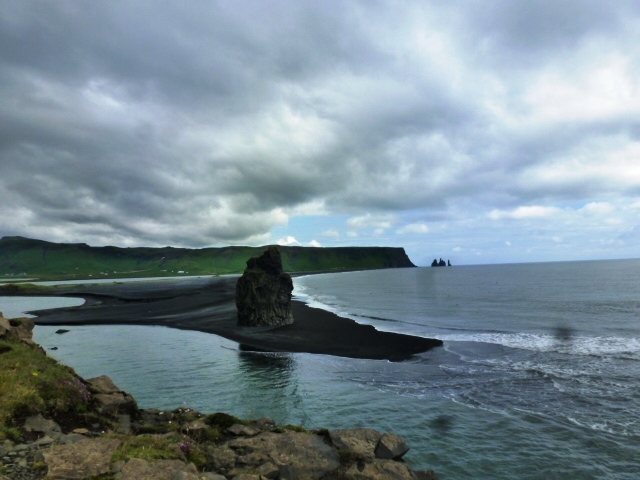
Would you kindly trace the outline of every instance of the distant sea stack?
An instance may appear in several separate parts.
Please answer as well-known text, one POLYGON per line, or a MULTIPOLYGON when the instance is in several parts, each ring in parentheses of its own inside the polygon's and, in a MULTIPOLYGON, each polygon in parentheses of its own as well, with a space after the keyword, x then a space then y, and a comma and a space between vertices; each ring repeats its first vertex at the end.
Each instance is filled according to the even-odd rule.
POLYGON ((261 256, 250 258, 247 262, 247 267, 237 283, 235 296, 239 326, 278 326, 292 324, 294 321, 291 309, 291 299, 293 288, 293 284, 291 276, 283 270, 280 253, 276 247, 269 247, 261 256))
POLYGON ((452 266, 449 260, 448 260, 445 262, 441 257, 440 260, 434 259, 431 265, 431 267, 437 267, 452 266))

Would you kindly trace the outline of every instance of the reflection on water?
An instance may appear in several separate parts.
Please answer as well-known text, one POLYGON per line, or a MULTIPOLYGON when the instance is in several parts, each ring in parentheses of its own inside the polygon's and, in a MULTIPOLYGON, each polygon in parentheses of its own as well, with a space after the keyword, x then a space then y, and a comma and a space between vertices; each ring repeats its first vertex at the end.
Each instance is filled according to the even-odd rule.
POLYGON ((280 380, 278 388, 289 384, 292 377, 292 373, 295 368, 295 360, 291 354, 287 353, 270 353, 238 351, 239 367, 242 372, 261 381, 272 382, 274 377, 280 380))
POLYGON ((289 418, 300 406, 302 401, 298 379, 298 366, 293 354, 286 353, 238 351, 238 369, 241 374, 240 378, 246 393, 245 399, 250 399, 252 403, 268 405, 271 412, 282 412, 289 418))

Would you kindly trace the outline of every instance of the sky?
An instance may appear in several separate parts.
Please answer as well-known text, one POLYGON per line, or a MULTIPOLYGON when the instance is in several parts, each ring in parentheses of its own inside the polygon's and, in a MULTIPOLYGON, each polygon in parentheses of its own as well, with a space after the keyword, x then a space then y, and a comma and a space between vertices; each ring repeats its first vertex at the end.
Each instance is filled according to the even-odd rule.
POLYGON ((263 1, 45 1, 3 0, 0 4, 0 237, 17 235, 49 241, 121 246, 215 247, 228 245, 403 246, 415 264, 428 265, 435 257, 449 259, 455 265, 625 258, 640 258, 640 1, 579 0, 263 1))

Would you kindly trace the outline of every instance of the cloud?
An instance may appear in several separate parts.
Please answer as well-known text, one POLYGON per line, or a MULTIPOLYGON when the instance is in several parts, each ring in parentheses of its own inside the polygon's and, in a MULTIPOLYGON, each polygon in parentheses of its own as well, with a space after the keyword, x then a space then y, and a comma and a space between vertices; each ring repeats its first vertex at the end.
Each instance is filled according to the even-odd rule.
POLYGON ((489 213, 489 217, 493 220, 509 219, 518 220, 524 220, 534 218, 542 218, 549 217, 559 212, 559 209, 555 207, 541 206, 522 206, 509 211, 497 210, 493 210, 489 213))
POLYGON ((400 235, 411 234, 425 234, 429 232, 429 228, 426 224, 422 223, 413 223, 405 226, 397 230, 396 233, 400 235))
POLYGON ((283 238, 279 239, 276 243, 279 245, 284 246, 301 246, 301 243, 295 238, 291 236, 290 236, 283 238))
MULTIPOLYGON (((426 232, 437 249, 455 245, 487 262, 503 257, 486 253, 510 237, 513 255, 551 257, 545 234, 522 243, 523 226, 556 230, 558 236, 577 246, 597 237, 603 245, 638 225, 631 207, 640 197, 640 72, 640 8, 634 0, 531 1, 524 5, 505 0, 482 4, 428 1, 416 3, 378 2, 191 2, 179 5, 117 0, 96 4, 7 0, 0 5, 0 172, 0 235, 23 235, 51 240, 130 246, 261 244, 292 236, 307 244, 321 237, 330 245, 347 243, 406 245, 412 255, 432 256, 418 237, 426 232)), ((601 250, 572 249, 589 257, 610 254, 603 246, 601 250)), ((640 256, 628 240, 623 255, 640 256)))
POLYGON ((375 215, 367 214, 365 215, 351 218, 346 221, 349 228, 358 230, 365 229, 373 229, 382 230, 390 228, 395 223, 395 219, 389 215, 375 215))
POLYGON ((615 207, 611 204, 607 202, 590 202, 583 207, 579 210, 580 212, 590 216, 599 216, 608 215, 614 211, 615 207))

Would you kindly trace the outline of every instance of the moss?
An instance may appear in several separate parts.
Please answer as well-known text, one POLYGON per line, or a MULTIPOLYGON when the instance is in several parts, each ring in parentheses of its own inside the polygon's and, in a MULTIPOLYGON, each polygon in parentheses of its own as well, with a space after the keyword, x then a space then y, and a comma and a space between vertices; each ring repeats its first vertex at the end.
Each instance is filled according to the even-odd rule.
POLYGON ((218 413, 211 414, 203 418, 204 423, 208 425, 213 427, 217 427, 219 430, 223 431, 235 424, 249 425, 251 422, 237 418, 237 417, 221 412, 216 412, 218 413))
POLYGON ((133 458, 137 458, 149 461, 168 459, 180 459, 181 455, 175 445, 181 441, 181 437, 177 435, 167 437, 163 436, 149 435, 130 436, 122 435, 110 435, 109 437, 121 440, 121 444, 112 456, 111 462, 122 461, 127 461, 133 458))
POLYGON ((173 423, 165 422, 161 423, 152 425, 143 425, 137 428, 136 431, 139 434, 164 434, 178 431, 181 426, 177 423, 173 423))
POLYGON ((41 471, 45 471, 49 468, 48 467, 47 463, 43 462, 36 462, 32 465, 32 469, 41 471))
POLYGON ((203 440, 202 438, 203 441, 214 442, 218 440, 222 437, 222 433, 220 429, 217 427, 210 427, 212 428, 207 428, 204 433, 203 440))
POLYGON ((189 423, 193 421, 198 420, 202 418, 202 414, 196 411, 190 411, 188 412, 182 409, 177 409, 172 412, 175 414, 175 419, 180 423, 189 423))
POLYGON ((19 429, 2 425, 0 425, 0 441, 10 440, 15 442, 19 440, 21 434, 19 429))
POLYGON ((307 433, 309 434, 314 433, 308 430, 301 426, 288 424, 281 427, 279 427, 273 430, 276 433, 283 433, 286 431, 292 431, 302 433, 307 433))
POLYGON ((206 447, 200 444, 196 444, 191 447, 189 452, 187 456, 187 460, 195 465, 197 469, 202 470, 206 466, 207 462, 206 447))

